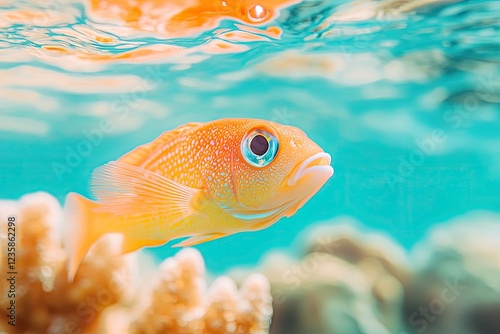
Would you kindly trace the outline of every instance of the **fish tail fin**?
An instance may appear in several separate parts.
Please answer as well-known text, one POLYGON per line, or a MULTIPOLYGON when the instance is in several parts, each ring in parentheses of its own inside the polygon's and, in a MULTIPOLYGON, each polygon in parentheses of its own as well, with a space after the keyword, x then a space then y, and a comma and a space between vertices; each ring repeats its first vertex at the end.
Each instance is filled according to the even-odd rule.
POLYGON ((103 229, 104 221, 99 216, 103 214, 95 211, 99 204, 75 193, 70 193, 67 196, 64 208, 66 224, 66 229, 65 233, 64 244, 68 257, 67 269, 68 271, 68 280, 72 281, 78 269, 80 264, 87 253, 91 245, 101 236, 106 233, 103 229))

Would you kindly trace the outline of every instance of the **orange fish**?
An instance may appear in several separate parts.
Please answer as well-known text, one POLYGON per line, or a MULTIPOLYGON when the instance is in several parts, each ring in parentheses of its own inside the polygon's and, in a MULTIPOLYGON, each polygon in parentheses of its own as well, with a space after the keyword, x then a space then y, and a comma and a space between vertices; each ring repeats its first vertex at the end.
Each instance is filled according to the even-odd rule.
POLYGON ((166 132, 150 143, 140 146, 116 160, 97 168, 92 175, 91 190, 97 200, 93 201, 74 193, 67 195, 65 210, 70 214, 67 244, 69 255, 68 277, 73 278, 80 263, 90 247, 98 238, 107 233, 120 233, 123 237, 122 252, 127 253, 144 247, 164 244, 173 239, 184 237, 191 237, 174 246, 191 246, 240 232, 260 230, 273 224, 284 216, 290 217, 312 197, 333 174, 329 155, 297 128, 268 121, 252 119, 222 119, 206 123, 190 123, 166 132))

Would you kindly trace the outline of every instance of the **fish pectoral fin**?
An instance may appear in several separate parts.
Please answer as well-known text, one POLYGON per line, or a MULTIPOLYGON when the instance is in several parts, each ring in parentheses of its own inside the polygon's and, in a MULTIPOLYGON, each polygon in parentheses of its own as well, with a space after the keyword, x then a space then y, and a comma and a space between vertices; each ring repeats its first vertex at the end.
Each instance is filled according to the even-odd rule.
POLYGON ((194 202, 202 190, 189 187, 146 169, 117 161, 113 161, 95 169, 92 176, 91 189, 100 204, 101 209, 118 215, 133 214, 138 220, 150 220, 156 217, 160 217, 167 222, 173 222, 187 217, 195 212, 194 202))
POLYGON ((187 247, 196 245, 210 241, 224 237, 228 235, 228 234, 219 233, 215 233, 213 234, 208 234, 196 236, 192 237, 172 246, 173 247, 187 247))

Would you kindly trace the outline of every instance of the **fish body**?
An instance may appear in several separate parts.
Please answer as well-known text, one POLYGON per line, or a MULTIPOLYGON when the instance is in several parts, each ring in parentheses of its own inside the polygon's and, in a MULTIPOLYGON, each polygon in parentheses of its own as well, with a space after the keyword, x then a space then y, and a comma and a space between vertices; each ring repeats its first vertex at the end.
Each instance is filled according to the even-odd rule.
POLYGON ((68 195, 65 206, 71 226, 68 230, 67 245, 69 256, 68 274, 71 279, 90 246, 101 236, 108 233, 120 233, 123 237, 122 252, 126 253, 148 246, 160 245, 177 238, 192 237, 175 246, 190 246, 240 232, 258 230, 270 226, 282 217, 293 215, 308 199, 314 195, 333 174, 329 155, 297 128, 263 120, 249 119, 223 119, 205 123, 189 123, 171 131, 165 132, 152 142, 138 147, 117 160, 97 168, 92 175, 91 190, 97 200, 93 201, 74 193, 68 195))

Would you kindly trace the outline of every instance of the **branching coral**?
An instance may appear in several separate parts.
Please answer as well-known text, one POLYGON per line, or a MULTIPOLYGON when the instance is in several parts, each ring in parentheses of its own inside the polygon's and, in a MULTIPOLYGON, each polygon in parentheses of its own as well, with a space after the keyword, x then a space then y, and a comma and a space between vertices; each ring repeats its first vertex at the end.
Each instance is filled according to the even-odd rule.
POLYGON ((11 272, 6 257, 8 242, 6 237, 8 217, 14 217, 16 237, 15 244, 16 252, 14 269, 16 273, 14 277, 15 295, 9 298, 8 293, 9 285, 4 284, 0 285, 0 308, 4 310, 14 299, 16 307, 15 326, 11 326, 4 321, 0 322, 0 328, 10 333, 73 333, 92 330, 98 316, 107 306, 117 303, 130 283, 127 277, 131 267, 127 258, 114 256, 112 243, 105 241, 97 244, 83 263, 74 283, 67 282, 66 263, 66 256, 57 233, 62 217, 62 211, 57 201, 51 196, 45 193, 35 193, 23 197, 18 201, 0 201, 0 244, 2 256, 0 260, 0 272, 2 283, 6 280, 6 273, 11 272))
POLYGON ((272 313, 271 308, 270 288, 267 279, 258 274, 251 275, 243 284, 239 292, 234 281, 227 277, 220 277, 213 284, 208 293, 205 278, 203 260, 198 252, 193 249, 184 249, 176 257, 165 260, 161 267, 157 281, 149 295, 149 300, 131 325, 132 333, 142 334, 157 333, 204 334, 230 333, 241 334, 253 333, 258 334, 267 332, 270 319, 272 313))

